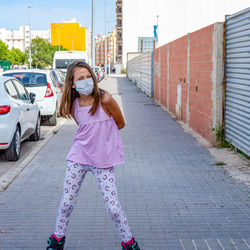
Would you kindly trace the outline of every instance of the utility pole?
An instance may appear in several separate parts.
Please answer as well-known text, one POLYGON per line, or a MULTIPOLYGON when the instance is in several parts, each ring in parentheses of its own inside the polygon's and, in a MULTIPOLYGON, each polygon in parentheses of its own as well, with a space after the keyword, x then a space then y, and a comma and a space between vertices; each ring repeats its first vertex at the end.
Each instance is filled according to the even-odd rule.
POLYGON ((91 44, 91 66, 94 67, 95 65, 95 46, 94 33, 95 33, 94 29, 95 25, 94 20, 95 16, 94 18, 95 1, 96 0, 92 0, 92 29, 91 44))
POLYGON ((12 48, 14 48, 14 38, 13 29, 11 29, 12 39, 12 48))
POLYGON ((104 60, 105 64, 104 62, 105 66, 105 75, 107 75, 107 48, 106 33, 106 0, 105 1, 105 47, 104 60))
POLYGON ((32 60, 31 55, 31 26, 30 22, 29 9, 33 7, 32 5, 29 5, 27 6, 28 10, 28 18, 29 32, 29 67, 31 70, 31 64, 32 60))
MULTIPOLYGON (((108 74, 110 74, 110 41, 111 33, 108 32, 107 39, 108 37, 107 42, 107 55, 106 58, 107 56, 108 66, 108 74)), ((109 30, 109 21, 105 22, 107 23, 107 30, 109 30)))

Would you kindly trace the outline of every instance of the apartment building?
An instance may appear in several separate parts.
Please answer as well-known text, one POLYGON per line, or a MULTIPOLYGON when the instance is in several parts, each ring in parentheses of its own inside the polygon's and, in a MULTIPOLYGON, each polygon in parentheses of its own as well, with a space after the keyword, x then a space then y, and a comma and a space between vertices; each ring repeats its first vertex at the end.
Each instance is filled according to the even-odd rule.
POLYGON ((116 3, 116 24, 117 42, 116 46, 117 48, 116 55, 117 67, 117 71, 119 74, 119 72, 123 67, 123 21, 123 16, 122 12, 123 2, 122 0, 117 0, 116 3))
MULTIPOLYGON (((106 52, 107 60, 107 65, 110 61, 111 69, 116 63, 116 30, 112 30, 114 31, 109 32, 106 37, 106 48, 107 48, 106 52)), ((105 35, 97 35, 95 38, 95 65, 98 66, 103 67, 105 64, 105 35)))
MULTIPOLYGON (((30 43, 30 27, 28 26, 21 26, 20 25, 19 30, 7 30, 4 28, 0 28, 0 40, 1 40, 9 46, 9 49, 16 48, 17 48, 24 52, 27 47, 29 47, 30 43)), ((44 38, 45 40, 50 41, 50 31, 48 30, 31 30, 31 40, 38 37, 44 38)))

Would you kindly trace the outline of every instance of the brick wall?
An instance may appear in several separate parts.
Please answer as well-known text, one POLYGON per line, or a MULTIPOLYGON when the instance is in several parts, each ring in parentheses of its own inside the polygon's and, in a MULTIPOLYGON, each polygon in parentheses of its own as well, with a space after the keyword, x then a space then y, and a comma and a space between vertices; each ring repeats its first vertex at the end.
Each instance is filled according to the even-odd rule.
POLYGON ((158 48, 154 50, 154 94, 155 100, 156 98, 159 102, 160 98, 159 94, 160 92, 160 74, 161 76, 160 69, 160 53, 159 55, 160 48, 158 48))
MULTIPOLYGON (((177 107, 177 85, 181 84, 181 120, 211 143, 214 141, 214 134, 212 124, 214 124, 213 119, 215 119, 213 110, 215 104, 212 93, 216 84, 223 84, 219 82, 214 83, 212 77, 214 70, 223 70, 223 63, 215 67, 214 63, 217 63, 214 57, 214 47, 219 43, 214 39, 215 25, 223 25, 217 23, 196 31, 158 48, 154 52, 154 87, 155 99, 168 109, 172 114, 176 115, 177 107)), ((221 96, 221 93, 216 94, 221 96)), ((217 103, 215 105, 221 105, 217 103)))

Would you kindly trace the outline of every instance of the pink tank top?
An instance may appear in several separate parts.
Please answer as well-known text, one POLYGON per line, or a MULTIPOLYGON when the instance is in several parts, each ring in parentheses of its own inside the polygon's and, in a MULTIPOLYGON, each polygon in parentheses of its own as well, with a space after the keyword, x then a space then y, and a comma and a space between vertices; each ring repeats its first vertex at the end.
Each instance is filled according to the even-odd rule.
POLYGON ((123 163, 124 163, 124 156, 123 147, 119 131, 114 119, 108 116, 103 109, 101 103, 93 116, 89 112, 92 106, 80 107, 79 105, 78 98, 76 98, 74 104, 75 102, 75 108, 74 115, 77 122, 79 126, 76 132, 72 146, 69 153, 66 158, 67 160, 86 165, 90 165, 97 168, 106 168, 123 163))

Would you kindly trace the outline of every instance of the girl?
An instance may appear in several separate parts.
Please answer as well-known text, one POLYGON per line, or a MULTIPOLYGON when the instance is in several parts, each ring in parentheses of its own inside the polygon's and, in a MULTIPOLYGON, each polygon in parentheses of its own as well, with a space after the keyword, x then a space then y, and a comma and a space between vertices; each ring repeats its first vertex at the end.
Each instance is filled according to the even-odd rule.
POLYGON ((65 234, 69 223, 70 215, 76 203, 78 193, 81 185, 87 172, 90 171, 95 177, 102 195, 107 211, 114 222, 122 240, 121 244, 123 249, 131 249, 140 250, 139 246, 132 236, 127 219, 119 203, 115 181, 114 168, 113 166, 124 162, 123 147, 118 129, 122 129, 125 125, 124 119, 118 105, 109 93, 103 90, 99 89, 95 75, 91 68, 87 63, 80 61, 76 61, 68 66, 65 84, 65 86, 59 111, 60 115, 65 118, 73 117, 76 122, 79 126, 74 138, 73 144, 67 157, 68 164, 67 164, 63 195, 57 216, 54 234, 49 237, 47 249, 63 249, 65 241, 65 234))

